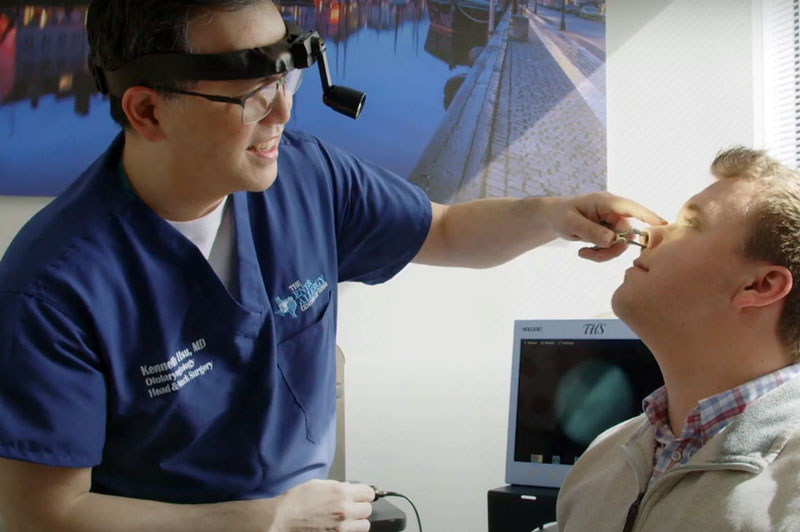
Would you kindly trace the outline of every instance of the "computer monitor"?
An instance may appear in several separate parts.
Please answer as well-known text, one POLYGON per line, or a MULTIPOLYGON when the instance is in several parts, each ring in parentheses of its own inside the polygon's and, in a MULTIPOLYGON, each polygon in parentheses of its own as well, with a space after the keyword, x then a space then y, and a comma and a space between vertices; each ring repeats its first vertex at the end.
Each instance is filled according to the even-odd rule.
POLYGON ((515 322, 509 413, 506 470, 506 483, 544 487, 560 487, 568 471, 597 435, 616 424, 640 414, 642 399, 663 384, 659 369, 649 350, 635 334, 619 320, 529 320, 515 322))

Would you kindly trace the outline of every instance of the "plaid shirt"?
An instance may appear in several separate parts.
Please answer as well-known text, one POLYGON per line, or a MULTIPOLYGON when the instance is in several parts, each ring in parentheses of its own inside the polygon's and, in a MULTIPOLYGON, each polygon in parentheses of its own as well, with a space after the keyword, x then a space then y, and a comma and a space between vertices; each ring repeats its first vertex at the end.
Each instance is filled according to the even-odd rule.
POLYGON ((685 463, 712 437, 723 429, 753 401, 782 384, 800 375, 800 364, 793 364, 769 374, 762 376, 736 387, 700 401, 688 415, 679 438, 675 437, 669 424, 667 387, 663 386, 642 400, 644 412, 655 431, 654 467, 651 480, 656 478, 676 465, 685 463))

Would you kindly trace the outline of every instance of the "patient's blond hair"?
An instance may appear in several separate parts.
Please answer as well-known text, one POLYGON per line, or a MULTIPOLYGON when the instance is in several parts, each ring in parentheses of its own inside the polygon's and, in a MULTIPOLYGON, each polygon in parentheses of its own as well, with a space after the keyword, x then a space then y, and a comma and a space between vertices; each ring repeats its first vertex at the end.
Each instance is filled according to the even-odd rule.
POLYGON ((749 233, 745 235, 744 252, 748 258, 786 267, 792 273, 793 287, 785 299, 778 325, 778 333, 785 346, 789 349, 795 360, 800 360, 800 173, 790 169, 767 155, 765 151, 739 147, 735 147, 718 154, 711 166, 711 173, 718 178, 738 178, 752 180, 757 184, 757 192, 748 211, 749 233))

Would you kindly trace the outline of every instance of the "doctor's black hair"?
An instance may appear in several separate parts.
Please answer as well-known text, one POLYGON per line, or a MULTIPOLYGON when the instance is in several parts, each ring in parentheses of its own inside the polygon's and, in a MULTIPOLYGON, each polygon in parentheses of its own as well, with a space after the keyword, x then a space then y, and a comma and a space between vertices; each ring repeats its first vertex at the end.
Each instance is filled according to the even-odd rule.
MULTIPOLYGON (((207 13, 218 11, 234 11, 264 2, 271 1, 277 5, 274 0, 91 0, 87 16, 87 31, 90 50, 88 59, 89 65, 95 65, 106 70, 115 70, 135 58, 143 55, 157 53, 190 53, 189 26, 191 22, 207 13)), ((120 98, 109 94, 111 117, 124 128, 130 128, 129 123, 122 109, 120 98)), ((157 91, 164 89, 187 88, 185 83, 180 86, 176 84, 150 85, 157 91)), ((160 92, 168 98, 170 93, 160 92)))

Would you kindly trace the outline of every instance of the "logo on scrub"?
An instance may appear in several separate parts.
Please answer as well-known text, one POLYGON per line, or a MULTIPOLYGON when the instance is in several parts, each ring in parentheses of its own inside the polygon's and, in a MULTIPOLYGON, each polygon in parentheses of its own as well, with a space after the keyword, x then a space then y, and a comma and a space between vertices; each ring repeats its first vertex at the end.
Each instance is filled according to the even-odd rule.
POLYGON ((319 277, 313 280, 308 279, 302 283, 298 280, 291 284, 288 288, 291 294, 283 300, 279 297, 275 297, 276 313, 279 317, 288 314, 295 318, 297 317, 297 307, 302 313, 310 308, 329 285, 321 274, 319 277))
POLYGON ((291 317, 296 318, 296 309, 298 305, 292 296, 290 296, 285 299, 281 300, 281 298, 276 296, 274 299, 276 306, 276 314, 279 316, 285 316, 287 313, 291 315, 291 317))

